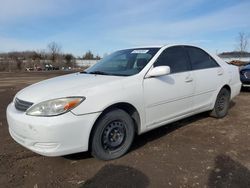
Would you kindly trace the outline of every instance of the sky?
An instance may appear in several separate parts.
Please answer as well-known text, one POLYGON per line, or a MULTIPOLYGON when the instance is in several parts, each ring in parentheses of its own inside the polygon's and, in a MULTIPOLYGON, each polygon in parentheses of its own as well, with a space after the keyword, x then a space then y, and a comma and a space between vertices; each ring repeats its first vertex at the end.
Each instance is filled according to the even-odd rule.
POLYGON ((0 0, 1 4, 0 9, 0 52, 35 50, 46 50, 49 43, 53 41, 60 45, 63 53, 71 53, 76 56, 82 56, 86 51, 90 50, 94 53, 100 55, 124 48, 140 46, 172 44, 172 43, 197 45, 215 53, 235 50, 237 46, 237 37, 240 32, 250 33, 250 0, 157 0, 0 0))

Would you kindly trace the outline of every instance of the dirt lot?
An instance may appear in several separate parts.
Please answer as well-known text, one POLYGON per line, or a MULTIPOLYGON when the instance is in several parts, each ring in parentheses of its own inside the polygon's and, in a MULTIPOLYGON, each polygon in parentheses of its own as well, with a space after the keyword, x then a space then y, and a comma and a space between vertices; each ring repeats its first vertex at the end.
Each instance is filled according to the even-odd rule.
POLYGON ((100 161, 92 158, 88 152, 61 157, 44 157, 36 154, 24 148, 15 142, 9 135, 5 112, 7 106, 11 101, 15 93, 22 88, 30 84, 46 78, 53 77, 63 73, 58 72, 56 73, 0 73, 0 183, 0 187, 103 187, 206 187, 250 187, 250 91, 242 91, 240 95, 231 103, 229 114, 226 118, 219 120, 208 117, 207 114, 200 114, 195 116, 160 128, 140 136, 135 139, 133 146, 129 153, 122 158, 108 162, 100 161))

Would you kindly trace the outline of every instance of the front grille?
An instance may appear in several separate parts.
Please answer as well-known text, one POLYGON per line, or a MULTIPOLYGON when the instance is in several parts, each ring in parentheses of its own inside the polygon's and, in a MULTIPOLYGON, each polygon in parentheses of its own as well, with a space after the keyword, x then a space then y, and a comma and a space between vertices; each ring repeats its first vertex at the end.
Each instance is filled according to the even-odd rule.
POLYGON ((17 98, 15 100, 15 107, 17 110, 25 112, 27 109, 33 105, 33 103, 21 100, 17 98))
POLYGON ((246 78, 250 78, 250 71, 246 71, 244 74, 246 78))

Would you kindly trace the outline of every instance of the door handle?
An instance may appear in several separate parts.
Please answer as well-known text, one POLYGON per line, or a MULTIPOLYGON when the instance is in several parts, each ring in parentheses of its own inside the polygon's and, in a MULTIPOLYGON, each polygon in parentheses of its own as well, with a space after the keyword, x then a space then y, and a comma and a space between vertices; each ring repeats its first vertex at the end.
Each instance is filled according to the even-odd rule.
POLYGON ((185 82, 192 82, 193 80, 193 79, 190 75, 185 78, 185 82))
POLYGON ((219 69, 218 69, 217 73, 219 76, 224 74, 224 72, 222 68, 221 68, 219 69))

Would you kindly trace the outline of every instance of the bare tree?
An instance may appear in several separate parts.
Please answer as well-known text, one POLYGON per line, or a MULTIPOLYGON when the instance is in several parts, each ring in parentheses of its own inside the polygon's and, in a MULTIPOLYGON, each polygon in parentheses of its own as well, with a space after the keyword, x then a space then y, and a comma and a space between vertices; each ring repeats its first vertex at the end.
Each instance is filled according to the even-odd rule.
POLYGON ((100 60, 102 58, 98 55, 96 55, 95 59, 98 60, 100 60))
POLYGON ((17 59, 17 65, 16 63, 17 69, 17 70, 21 71, 22 69, 22 61, 21 61, 17 59))
POLYGON ((61 46, 55 42, 52 42, 48 44, 48 49, 51 56, 51 59, 53 63, 55 63, 57 59, 58 58, 61 51, 61 46))
POLYGON ((66 61, 66 66, 68 67, 72 67, 74 63, 73 64, 74 56, 71 54, 66 54, 65 53, 64 58, 66 61))
POLYGON ((238 42, 238 50, 242 53, 247 51, 249 36, 248 34, 247 36, 247 34, 243 32, 239 32, 237 40, 238 42))
POLYGON ((90 50, 84 54, 83 57, 84 60, 93 60, 94 59, 94 55, 90 50))
POLYGON ((11 52, 9 53, 8 54, 8 64, 9 72, 12 72, 14 66, 13 66, 15 63, 18 57, 17 54, 17 52, 11 52))

